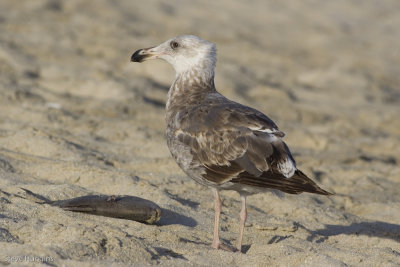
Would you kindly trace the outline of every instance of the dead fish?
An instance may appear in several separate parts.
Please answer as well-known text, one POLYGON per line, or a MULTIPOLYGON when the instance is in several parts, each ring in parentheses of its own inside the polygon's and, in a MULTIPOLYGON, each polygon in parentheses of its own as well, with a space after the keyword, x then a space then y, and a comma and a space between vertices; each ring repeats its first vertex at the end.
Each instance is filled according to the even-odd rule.
POLYGON ((93 195, 89 195, 65 200, 53 201, 36 194, 26 189, 20 188, 26 192, 28 196, 33 197, 35 202, 43 204, 48 204, 59 207, 65 210, 77 212, 81 212, 90 214, 116 218, 132 220, 149 224, 153 224, 160 220, 161 216, 161 209, 158 205, 151 201, 137 197, 124 195, 123 196, 93 195))

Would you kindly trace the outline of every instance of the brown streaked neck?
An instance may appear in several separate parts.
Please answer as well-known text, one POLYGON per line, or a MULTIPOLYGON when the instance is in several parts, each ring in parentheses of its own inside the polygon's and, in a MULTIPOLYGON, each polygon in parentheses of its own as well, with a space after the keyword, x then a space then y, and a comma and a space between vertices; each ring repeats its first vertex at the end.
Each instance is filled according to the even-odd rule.
POLYGON ((200 104, 203 99, 210 93, 216 92, 214 81, 214 70, 208 71, 201 70, 198 68, 193 68, 184 72, 177 74, 175 80, 170 89, 168 93, 168 98, 166 106, 166 118, 173 116, 182 108, 200 104))

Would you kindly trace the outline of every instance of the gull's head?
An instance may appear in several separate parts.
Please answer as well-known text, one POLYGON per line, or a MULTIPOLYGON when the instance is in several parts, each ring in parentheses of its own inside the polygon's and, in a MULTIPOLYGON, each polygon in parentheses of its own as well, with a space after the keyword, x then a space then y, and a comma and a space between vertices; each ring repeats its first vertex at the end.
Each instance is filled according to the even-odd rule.
POLYGON ((213 73, 216 61, 216 45, 193 35, 183 35, 171 39, 157 46, 138 50, 132 55, 131 60, 133 62, 142 62, 147 60, 160 58, 170 63, 178 74, 195 68, 199 68, 210 71, 213 73))

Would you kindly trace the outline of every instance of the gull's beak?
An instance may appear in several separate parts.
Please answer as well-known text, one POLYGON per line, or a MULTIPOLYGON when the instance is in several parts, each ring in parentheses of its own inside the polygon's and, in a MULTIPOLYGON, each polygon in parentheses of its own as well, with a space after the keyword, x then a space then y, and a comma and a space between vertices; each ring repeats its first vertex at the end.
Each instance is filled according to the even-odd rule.
POLYGON ((133 53, 133 54, 131 57, 131 62, 141 62, 152 59, 158 58, 159 54, 156 50, 155 47, 152 47, 148 48, 140 49, 133 53))

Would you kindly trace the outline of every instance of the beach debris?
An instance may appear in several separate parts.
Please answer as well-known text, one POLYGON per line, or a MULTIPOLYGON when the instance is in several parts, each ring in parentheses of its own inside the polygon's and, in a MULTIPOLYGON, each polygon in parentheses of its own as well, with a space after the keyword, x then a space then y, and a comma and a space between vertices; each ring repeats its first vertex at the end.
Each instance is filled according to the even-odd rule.
POLYGON ((115 218, 132 220, 148 224, 153 224, 159 221, 161 217, 161 208, 152 201, 134 196, 122 195, 88 195, 64 200, 52 201, 29 190, 22 188, 20 188, 26 192, 28 198, 40 204, 48 204, 53 206, 57 206, 65 210, 109 217, 115 218))

